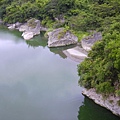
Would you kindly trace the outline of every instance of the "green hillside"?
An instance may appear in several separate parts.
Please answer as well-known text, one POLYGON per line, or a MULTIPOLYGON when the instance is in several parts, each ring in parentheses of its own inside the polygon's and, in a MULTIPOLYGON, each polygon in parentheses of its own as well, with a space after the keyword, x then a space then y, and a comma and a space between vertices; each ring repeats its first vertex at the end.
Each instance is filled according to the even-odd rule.
POLYGON ((78 66, 78 73, 80 77, 79 84, 87 88, 95 88, 98 92, 108 94, 113 93, 120 96, 120 0, 1 0, 0 3, 0 18, 6 23, 24 22, 31 18, 35 18, 39 19, 44 26, 51 28, 56 28, 63 27, 70 30, 75 34, 78 36, 78 37, 80 41, 83 36, 87 35, 89 30, 93 30, 102 32, 103 38, 103 40, 96 43, 93 47, 89 54, 89 58, 85 59, 86 60, 79 65, 78 66))

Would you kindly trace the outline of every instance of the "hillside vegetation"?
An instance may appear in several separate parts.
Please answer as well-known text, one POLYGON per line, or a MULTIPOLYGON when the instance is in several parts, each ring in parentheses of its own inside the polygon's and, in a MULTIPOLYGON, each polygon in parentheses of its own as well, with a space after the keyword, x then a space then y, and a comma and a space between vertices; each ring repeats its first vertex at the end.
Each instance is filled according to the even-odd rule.
POLYGON ((93 47, 89 54, 89 58, 85 59, 86 60, 79 65, 78 66, 78 74, 80 75, 80 79, 79 83, 85 87, 89 89, 90 88, 95 88, 98 92, 108 94, 113 93, 120 96, 120 33, 120 0, 1 0, 0 3, 0 18, 6 23, 24 22, 31 18, 36 18, 41 20, 43 25, 48 27, 51 28, 56 28, 63 27, 70 30, 75 34, 78 36, 79 40, 88 33, 89 30, 101 31, 103 35, 103 40, 96 43, 93 47))

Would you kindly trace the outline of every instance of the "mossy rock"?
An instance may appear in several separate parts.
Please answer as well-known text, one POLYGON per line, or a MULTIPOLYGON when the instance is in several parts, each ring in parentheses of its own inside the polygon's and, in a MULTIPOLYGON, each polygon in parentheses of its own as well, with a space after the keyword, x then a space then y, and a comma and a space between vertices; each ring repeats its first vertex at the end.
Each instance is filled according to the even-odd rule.
POLYGON ((28 27, 35 28, 37 24, 37 22, 35 22, 36 20, 37 19, 34 18, 30 19, 27 23, 28 27))
POLYGON ((64 38, 64 34, 65 35, 67 31, 64 29, 62 30, 64 31, 60 31, 57 37, 58 37, 58 39, 64 38))

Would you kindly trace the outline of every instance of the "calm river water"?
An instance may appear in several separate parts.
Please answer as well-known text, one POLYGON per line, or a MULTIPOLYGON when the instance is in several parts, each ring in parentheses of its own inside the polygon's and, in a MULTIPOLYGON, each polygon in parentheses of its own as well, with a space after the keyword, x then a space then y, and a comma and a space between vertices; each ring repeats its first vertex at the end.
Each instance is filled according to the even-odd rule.
POLYGON ((100 107, 92 102, 92 101, 85 97, 81 94, 82 88, 78 84, 77 65, 78 63, 75 62, 66 57, 62 52, 63 48, 59 48, 49 49, 46 45, 47 41, 44 37, 40 36, 35 37, 32 41, 24 41, 21 37, 21 33, 14 31, 8 31, 7 29, 1 28, 0 31, 0 120, 119 120, 119 118, 113 115, 105 109, 100 107))

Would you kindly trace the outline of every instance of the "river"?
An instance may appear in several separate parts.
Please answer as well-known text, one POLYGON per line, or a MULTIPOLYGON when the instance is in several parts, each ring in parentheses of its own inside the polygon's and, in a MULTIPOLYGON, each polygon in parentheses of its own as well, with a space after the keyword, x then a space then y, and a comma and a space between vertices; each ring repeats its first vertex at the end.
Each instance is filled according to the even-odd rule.
POLYGON ((68 58, 63 54, 62 50, 67 48, 53 48, 49 49, 47 46, 47 39, 42 36, 36 36, 32 41, 26 41, 22 39, 21 34, 17 31, 9 31, 5 28, 1 28, 0 31, 0 120, 119 120, 119 118, 115 116, 110 112, 103 108, 95 104, 90 100, 82 95, 81 92, 83 88, 78 86, 78 82, 79 78, 77 74, 77 64, 79 63, 73 61, 68 58))

